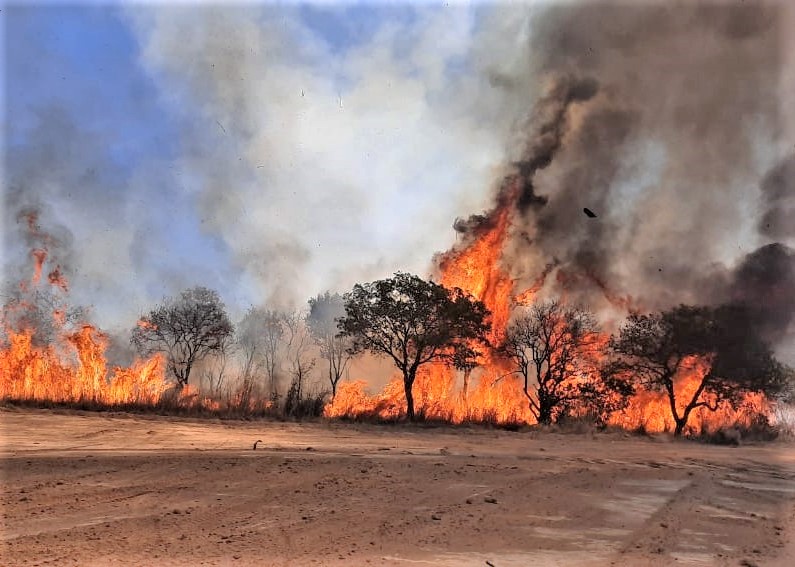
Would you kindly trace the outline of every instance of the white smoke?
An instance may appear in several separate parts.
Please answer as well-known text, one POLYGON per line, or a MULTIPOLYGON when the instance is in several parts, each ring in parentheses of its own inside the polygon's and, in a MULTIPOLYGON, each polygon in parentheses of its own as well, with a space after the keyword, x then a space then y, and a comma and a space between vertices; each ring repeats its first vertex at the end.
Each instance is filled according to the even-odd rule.
POLYGON ((143 47, 142 63, 160 83, 164 99, 176 109, 183 109, 183 152, 178 164, 186 182, 183 189, 194 193, 206 230, 218 234, 233 254, 238 273, 228 274, 229 283, 239 281, 250 296, 276 306, 296 305, 325 288, 345 290, 357 281, 388 275, 398 269, 427 274, 432 253, 448 248, 455 238, 450 223, 458 216, 484 208, 510 127, 529 102, 510 101, 512 90, 494 87, 494 61, 520 46, 520 28, 500 37, 505 49, 486 50, 481 43, 495 33, 476 29, 475 11, 464 7, 418 9, 416 18, 407 22, 382 22, 366 42, 335 50, 303 23, 296 10, 262 7, 212 8, 154 7, 129 11, 143 47))

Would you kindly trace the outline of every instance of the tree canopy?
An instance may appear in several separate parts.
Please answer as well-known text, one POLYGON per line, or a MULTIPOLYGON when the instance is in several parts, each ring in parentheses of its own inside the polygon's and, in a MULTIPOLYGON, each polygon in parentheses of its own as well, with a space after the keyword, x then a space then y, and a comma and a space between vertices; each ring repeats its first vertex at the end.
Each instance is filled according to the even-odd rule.
POLYGON ((611 337, 612 362, 608 365, 608 373, 629 375, 641 387, 666 392, 675 426, 675 434, 680 435, 684 430, 692 411, 702 407, 715 412, 722 403, 736 404, 744 393, 755 391, 774 396, 785 387, 791 371, 776 360, 769 345, 763 340, 752 322, 751 314, 746 306, 739 304, 729 304, 716 307, 680 305, 666 311, 649 314, 631 314, 616 336, 611 337), (693 368, 696 360, 707 365, 703 372, 691 373, 699 382, 693 394, 683 399, 678 399, 676 380, 680 374, 693 368))
POLYGON ((341 335, 352 340, 350 351, 354 353, 365 351, 390 358, 402 373, 409 420, 416 419, 412 389, 419 367, 434 361, 461 367, 469 366, 477 355, 477 345, 486 341, 489 313, 484 304, 457 288, 448 289, 431 281, 426 281, 414 275, 398 272, 394 277, 354 286, 353 290, 345 295, 345 315, 338 323, 341 335))
POLYGON ((199 286, 183 291, 177 298, 164 298, 163 302, 141 318, 132 332, 131 342, 142 356, 148 356, 160 351, 166 354, 169 373, 173 376, 180 388, 188 384, 191 370, 197 361, 210 354, 219 352, 224 346, 227 338, 234 331, 217 291, 199 286))
POLYGON ((598 367, 598 354, 602 344, 595 316, 585 309, 575 306, 567 306, 558 301, 552 300, 536 303, 519 313, 508 327, 502 350, 512 361, 518 373, 522 375, 524 383, 523 391, 528 400, 530 409, 539 423, 548 424, 556 421, 575 406, 583 408, 587 405, 603 407, 605 403, 624 399, 626 394, 611 397, 621 383, 617 381, 603 382, 598 367))

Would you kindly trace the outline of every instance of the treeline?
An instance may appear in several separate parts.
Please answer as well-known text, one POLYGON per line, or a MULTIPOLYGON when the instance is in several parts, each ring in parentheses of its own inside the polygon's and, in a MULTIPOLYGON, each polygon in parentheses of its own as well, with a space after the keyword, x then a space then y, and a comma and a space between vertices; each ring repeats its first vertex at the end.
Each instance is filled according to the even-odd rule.
POLYGON ((139 355, 146 357, 159 353, 165 356, 167 373, 174 382, 176 396, 190 383, 194 384, 215 403, 227 410, 248 414, 266 414, 299 417, 320 415, 328 398, 334 396, 338 384, 347 371, 351 356, 348 341, 338 335, 336 320, 344 314, 343 298, 337 294, 326 293, 311 299, 306 310, 282 311, 257 307, 250 308, 241 320, 233 325, 217 292, 203 287, 196 287, 183 291, 179 296, 166 298, 142 317, 132 331, 130 341, 139 355), (319 370, 326 380, 317 380, 319 370))
POLYGON ((326 402, 333 398, 354 357, 367 352, 392 362, 402 377, 407 419, 417 418, 413 389, 419 370, 428 364, 445 364, 467 375, 488 361, 498 358, 511 374, 518 376, 529 408, 538 423, 550 425, 572 415, 589 415, 603 424, 611 414, 623 410, 639 391, 660 392, 666 396, 677 436, 685 431, 693 412, 702 408, 713 412, 727 404, 736 406, 748 393, 760 393, 774 400, 792 387, 793 370, 778 361, 756 327, 750 307, 740 304, 713 306, 678 306, 662 312, 630 315, 613 335, 604 332, 589 309, 550 300, 516 308, 507 329, 492 329, 487 306, 460 289, 448 289, 410 274, 398 273, 394 277, 358 285, 343 296, 327 293, 311 299, 303 312, 282 312, 252 307, 236 325, 232 325, 217 292, 198 287, 166 300, 141 318, 130 339, 142 356, 162 352, 168 360, 168 371, 179 390, 191 380, 201 382, 211 397, 249 412, 266 410, 288 416, 320 415, 326 402), (688 389, 676 388, 683 375, 691 382, 688 389))

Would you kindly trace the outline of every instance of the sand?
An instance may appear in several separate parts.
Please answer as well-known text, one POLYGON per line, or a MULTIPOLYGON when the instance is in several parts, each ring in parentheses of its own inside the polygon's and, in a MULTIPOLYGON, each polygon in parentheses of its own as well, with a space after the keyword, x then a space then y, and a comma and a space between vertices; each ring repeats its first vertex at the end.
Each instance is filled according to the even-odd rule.
POLYGON ((5 408, 0 413, 2 432, 2 565, 240 565, 441 565, 445 566, 610 565, 795 565, 795 445, 785 442, 727 447, 621 434, 561 434, 532 431, 514 432, 469 428, 239 422, 5 408))

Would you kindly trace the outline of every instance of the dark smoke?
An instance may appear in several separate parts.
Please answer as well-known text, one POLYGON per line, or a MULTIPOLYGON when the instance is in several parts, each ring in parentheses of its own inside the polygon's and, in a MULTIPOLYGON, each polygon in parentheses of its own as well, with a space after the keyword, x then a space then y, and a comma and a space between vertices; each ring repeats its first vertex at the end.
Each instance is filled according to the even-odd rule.
POLYGON ((766 208, 759 224, 759 233, 772 238, 790 238, 795 237, 795 156, 790 156, 771 170, 762 180, 761 187, 766 208))
POLYGON ((578 102, 584 102, 595 96, 598 90, 598 83, 590 78, 576 78, 569 75, 555 80, 552 89, 538 101, 536 113, 529 122, 528 129, 533 133, 522 160, 516 163, 521 189, 517 202, 520 211, 525 212, 531 208, 539 208, 547 203, 547 198, 535 194, 534 177, 537 171, 547 167, 561 147, 568 125, 568 111, 571 104, 578 102))
POLYGON ((795 236, 795 158, 789 157, 765 176, 759 165, 760 147, 793 147, 782 128, 780 87, 786 64, 781 45, 786 29, 783 6, 772 3, 645 5, 590 3, 548 6, 532 18, 526 62, 496 87, 527 84, 521 77, 529 73, 552 85, 537 98, 527 121, 519 125, 527 141, 521 159, 498 187, 496 209, 457 223, 460 233, 488 225, 512 190, 515 194, 513 236, 502 260, 520 284, 529 288, 547 264, 556 263, 556 274, 548 279, 544 292, 591 304, 596 309, 661 309, 680 303, 702 304, 733 300, 761 306, 753 312, 768 339, 781 345, 792 326, 795 310, 792 250, 780 243, 766 245, 744 257, 738 251, 763 242, 795 236), (598 212, 598 219, 583 215, 584 208, 598 212), (758 209, 761 197, 762 222, 750 212, 758 209))
POLYGON ((777 342, 787 334, 795 315, 795 250, 779 243, 764 246, 747 255, 734 272, 730 287, 730 300, 747 304, 751 311, 754 322, 762 335, 771 342, 777 342))
POLYGON ((468 219, 455 219, 454 228, 458 233, 472 233, 477 234, 492 227, 495 221, 495 213, 506 206, 515 206, 520 211, 537 210, 547 204, 547 197, 535 193, 534 180, 536 173, 549 165, 560 148, 568 126, 568 109, 572 104, 587 101, 598 92, 598 83, 590 78, 579 79, 569 75, 564 75, 553 80, 551 86, 538 102, 533 113, 524 127, 531 133, 521 159, 513 163, 512 171, 503 181, 498 192, 495 207, 488 213, 471 215, 468 219))

